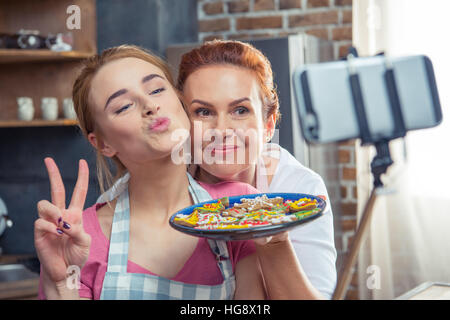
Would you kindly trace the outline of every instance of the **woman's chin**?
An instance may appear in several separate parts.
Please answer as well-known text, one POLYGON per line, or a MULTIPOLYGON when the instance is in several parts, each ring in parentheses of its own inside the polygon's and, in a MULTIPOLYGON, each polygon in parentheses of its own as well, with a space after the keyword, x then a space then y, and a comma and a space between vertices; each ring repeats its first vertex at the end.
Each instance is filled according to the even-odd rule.
POLYGON ((241 181, 240 178, 244 178, 241 175, 243 172, 249 169, 249 165, 242 165, 226 164, 221 165, 202 166, 204 170, 208 172, 211 175, 225 181, 241 181))

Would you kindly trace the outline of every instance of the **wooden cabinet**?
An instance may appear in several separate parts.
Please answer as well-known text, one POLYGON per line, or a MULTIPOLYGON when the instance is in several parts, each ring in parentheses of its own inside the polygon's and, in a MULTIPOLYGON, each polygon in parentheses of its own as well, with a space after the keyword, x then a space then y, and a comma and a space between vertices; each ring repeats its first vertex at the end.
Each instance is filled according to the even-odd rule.
POLYGON ((1 0, 0 5, 0 33, 17 33, 20 29, 29 30, 39 30, 41 35, 64 33, 71 33, 73 37, 73 51, 65 52, 58 52, 42 49, 32 50, 10 49, 0 49, 0 127, 35 126, 76 125, 77 121, 63 119, 62 102, 64 98, 71 97, 73 83, 77 76, 81 61, 97 52, 96 17, 96 11, 95 0, 1 0), (59 107, 58 120, 52 121, 43 121, 40 106, 42 97, 57 97, 59 107), (35 111, 33 121, 18 121, 17 98, 22 96, 31 97, 35 111), (67 10, 70 5, 76 5, 80 10, 80 29, 69 30, 67 23, 73 13, 67 10))

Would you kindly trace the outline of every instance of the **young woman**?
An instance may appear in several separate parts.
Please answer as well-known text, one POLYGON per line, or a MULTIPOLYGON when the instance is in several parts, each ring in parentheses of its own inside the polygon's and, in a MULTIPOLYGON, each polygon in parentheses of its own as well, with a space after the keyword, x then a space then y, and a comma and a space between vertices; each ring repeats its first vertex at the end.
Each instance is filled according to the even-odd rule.
MULTIPOLYGON (((303 193, 328 196, 326 188, 320 176, 300 163, 287 151, 276 144, 268 144, 272 137, 279 117, 279 104, 270 63, 262 53, 251 45, 237 41, 216 41, 203 43, 203 45, 183 55, 179 68, 177 87, 183 94, 186 109, 192 123, 193 153, 198 165, 191 167, 190 173, 201 182, 215 183, 221 181, 241 181, 252 185, 262 192, 284 192, 303 193)), ((285 254, 286 268, 290 263, 296 271, 298 283, 309 283, 326 298, 331 298, 336 282, 336 251, 334 246, 333 223, 331 205, 328 199, 328 207, 323 216, 313 222, 289 231, 290 242, 286 237, 277 245, 288 247, 293 246, 298 260, 296 266, 293 259, 286 258, 293 253, 287 249, 285 254), (308 279, 304 279, 299 275, 304 271, 308 279)), ((273 285, 284 286, 285 290, 292 289, 292 295, 296 292, 295 281, 288 281, 284 284, 278 283, 273 285)), ((261 260, 264 275, 269 271, 264 270, 265 263, 261 260)))
POLYGON ((51 186, 51 202, 43 200, 37 204, 39 217, 35 223, 35 246, 41 265, 40 298, 65 299, 264 299, 265 293, 253 242, 249 241, 231 242, 211 241, 186 235, 171 228, 167 222, 171 214, 194 203, 222 196, 256 192, 244 184, 228 183, 218 187, 210 186, 210 195, 187 174, 185 165, 171 161, 171 154, 180 141, 173 138, 174 130, 190 131, 190 123, 175 89, 166 64, 142 49, 131 46, 119 46, 88 59, 73 88, 73 98, 80 126, 84 134, 97 151, 101 185, 104 175, 108 176, 105 158, 113 159, 119 176, 129 172, 129 178, 122 189, 112 201, 95 205, 83 211, 88 185, 88 168, 84 159, 79 162, 79 175, 69 207, 65 207, 65 189, 58 169, 52 158, 45 159, 51 186), (76 270, 81 270, 80 284, 70 282, 76 270))

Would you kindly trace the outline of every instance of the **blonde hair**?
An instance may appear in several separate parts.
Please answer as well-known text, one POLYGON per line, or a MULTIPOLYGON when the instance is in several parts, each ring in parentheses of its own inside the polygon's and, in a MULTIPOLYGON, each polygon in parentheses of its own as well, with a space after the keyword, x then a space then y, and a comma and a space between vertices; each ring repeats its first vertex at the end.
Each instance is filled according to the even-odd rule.
MULTIPOLYGON (((146 49, 132 45, 122 45, 104 50, 101 54, 97 54, 85 60, 82 69, 73 86, 72 97, 80 128, 84 136, 87 138, 89 133, 95 132, 98 143, 101 143, 101 132, 95 126, 95 120, 90 106, 88 102, 91 84, 93 78, 100 68, 109 62, 120 59, 129 57, 141 59, 159 68, 164 74, 169 83, 174 87, 172 77, 168 65, 160 58, 156 56, 146 49)), ((116 167, 116 173, 114 177, 111 172, 105 156, 103 156, 97 147, 96 153, 97 171, 97 176, 101 193, 103 193, 118 179, 126 172, 126 168, 115 155, 112 159, 116 167)))

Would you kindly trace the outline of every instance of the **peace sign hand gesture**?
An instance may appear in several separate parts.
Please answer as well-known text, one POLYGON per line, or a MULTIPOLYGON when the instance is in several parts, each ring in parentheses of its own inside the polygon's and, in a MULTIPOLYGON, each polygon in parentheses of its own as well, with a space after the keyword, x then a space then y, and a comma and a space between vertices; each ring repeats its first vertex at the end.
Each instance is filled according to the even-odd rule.
POLYGON ((58 167, 52 158, 45 158, 44 161, 48 172, 51 188, 51 195, 52 201, 43 200, 39 201, 37 205, 39 218, 35 221, 34 236, 35 246, 39 260, 48 279, 55 283, 65 281, 68 267, 73 265, 77 266, 81 269, 88 259, 91 240, 90 235, 85 232, 82 225, 82 215, 88 187, 89 179, 89 170, 85 160, 79 160, 79 166, 78 177, 69 207, 65 209, 65 188, 58 167))

